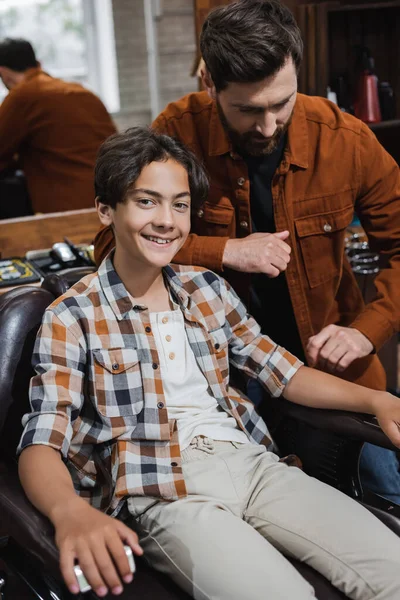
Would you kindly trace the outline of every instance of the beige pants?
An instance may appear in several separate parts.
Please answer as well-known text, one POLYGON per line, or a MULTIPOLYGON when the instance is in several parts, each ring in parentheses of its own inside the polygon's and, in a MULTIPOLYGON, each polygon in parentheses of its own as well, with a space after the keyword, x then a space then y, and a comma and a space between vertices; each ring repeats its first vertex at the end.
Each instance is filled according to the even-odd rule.
POLYGON ((282 555, 289 555, 303 561, 322 574, 350 598, 356 600, 400 600, 400 539, 365 509, 338 491, 306 475, 300 470, 278 462, 278 457, 258 445, 217 442, 199 437, 194 439, 191 446, 182 453, 184 475, 188 493, 186 498, 173 502, 160 501, 153 498, 131 498, 128 504, 130 513, 138 519, 143 529, 141 543, 148 561, 155 568, 167 574, 197 600, 315 600, 314 590, 282 555))

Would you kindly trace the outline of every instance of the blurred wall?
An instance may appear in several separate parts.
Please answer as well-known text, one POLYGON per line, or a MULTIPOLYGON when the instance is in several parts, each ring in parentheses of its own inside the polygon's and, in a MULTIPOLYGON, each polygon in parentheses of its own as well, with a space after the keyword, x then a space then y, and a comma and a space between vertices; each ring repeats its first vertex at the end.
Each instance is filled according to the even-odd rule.
MULTIPOLYGON (((113 117, 120 130, 129 126, 147 124, 151 122, 146 41, 143 0, 113 0, 113 10, 120 93, 121 111, 113 117)), ((157 26, 160 69, 160 85, 161 107, 191 91, 197 91, 197 79, 190 75, 196 51, 195 34, 194 4, 192 0, 163 0, 162 5, 162 16, 157 22, 157 26)))

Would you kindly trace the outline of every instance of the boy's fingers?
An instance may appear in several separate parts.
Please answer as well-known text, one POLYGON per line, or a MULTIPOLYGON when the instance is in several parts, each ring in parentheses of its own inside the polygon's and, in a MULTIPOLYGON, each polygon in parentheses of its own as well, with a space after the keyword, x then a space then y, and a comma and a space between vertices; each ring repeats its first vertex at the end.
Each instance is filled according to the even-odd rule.
POLYGON ((127 558, 121 538, 117 534, 106 541, 108 550, 112 557, 119 573, 121 577, 125 580, 131 573, 128 558, 127 558))
POLYGON ((98 570, 106 585, 111 589, 112 593, 117 594, 122 592, 122 585, 116 568, 114 565, 110 555, 108 547, 99 544, 96 548, 93 548, 93 556, 98 570))
POLYGON ((99 597, 105 596, 108 592, 108 590, 104 580, 101 576, 92 553, 88 547, 77 552, 78 559, 80 568, 81 568, 88 582, 91 587, 99 597))
POLYGON ((132 550, 136 555, 140 556, 143 554, 143 550, 139 544, 137 534, 131 529, 125 525, 120 521, 116 522, 117 530, 121 538, 126 544, 130 546, 132 550))
POLYGON ((71 593, 75 594, 79 593, 79 587, 74 571, 75 553, 71 550, 60 550, 60 567, 61 573, 66 584, 71 593))

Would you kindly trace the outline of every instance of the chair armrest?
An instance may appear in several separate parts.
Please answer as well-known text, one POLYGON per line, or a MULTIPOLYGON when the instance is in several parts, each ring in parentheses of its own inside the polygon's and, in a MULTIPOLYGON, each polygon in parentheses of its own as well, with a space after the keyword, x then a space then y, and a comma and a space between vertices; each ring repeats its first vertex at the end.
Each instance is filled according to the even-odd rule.
POLYGON ((59 575, 59 554, 54 539, 54 529, 49 520, 42 515, 30 502, 26 496, 19 481, 16 465, 10 465, 0 462, 0 527, 2 534, 11 538, 29 553, 34 555, 46 568, 46 570, 56 575, 59 575))
POLYGON ((285 416, 291 417, 299 421, 304 422, 316 428, 328 431, 350 439, 366 442, 392 450, 399 450, 391 442, 381 429, 376 418, 370 415, 352 412, 311 408, 293 403, 286 400, 280 399, 280 413, 285 416))

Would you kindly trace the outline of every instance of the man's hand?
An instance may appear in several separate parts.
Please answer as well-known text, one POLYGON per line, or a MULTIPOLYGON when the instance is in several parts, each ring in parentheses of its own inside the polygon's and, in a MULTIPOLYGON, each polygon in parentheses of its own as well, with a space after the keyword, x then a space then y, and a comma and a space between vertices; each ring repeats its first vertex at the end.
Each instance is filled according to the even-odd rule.
POLYGON ((396 447, 400 448, 400 399, 384 391, 384 397, 379 399, 376 403, 376 407, 374 412, 382 429, 396 447))
POLYGON ((77 500, 51 516, 56 530, 56 543, 60 552, 60 568, 65 581, 70 591, 75 594, 79 592, 74 570, 75 560, 78 562, 88 582, 99 598, 105 596, 109 589, 112 594, 119 595, 123 591, 121 579, 126 583, 130 583, 133 579, 123 545, 129 545, 137 556, 144 553, 139 545, 137 535, 123 523, 104 514, 89 505, 78 497, 77 500))
POLYGON ((289 237, 289 231, 283 231, 278 233, 254 233, 244 238, 229 239, 226 244, 223 256, 223 265, 234 270, 250 273, 263 273, 272 278, 278 276, 281 272, 286 270, 290 257, 291 247, 283 241, 289 237))
POLYGON ((342 327, 331 324, 323 329, 316 335, 309 338, 307 348, 310 367, 317 365, 323 370, 331 372, 342 372, 356 359, 369 355, 373 350, 373 344, 360 332, 356 329, 347 327, 342 327))

